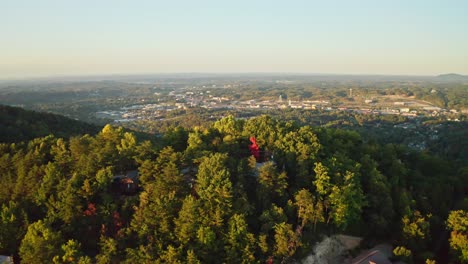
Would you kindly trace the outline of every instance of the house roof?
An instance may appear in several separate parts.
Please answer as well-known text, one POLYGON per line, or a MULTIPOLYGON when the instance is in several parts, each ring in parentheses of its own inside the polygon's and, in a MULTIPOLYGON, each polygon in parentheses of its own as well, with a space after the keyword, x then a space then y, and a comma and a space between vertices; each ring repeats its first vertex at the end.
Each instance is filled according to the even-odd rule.
POLYGON ((388 259, 392 254, 392 249, 390 245, 379 245, 369 250, 365 251, 359 255, 350 262, 353 264, 368 264, 372 263, 379 264, 392 264, 392 262, 388 259))
POLYGON ((138 176, 138 170, 134 170, 130 171, 127 171, 126 173, 126 177, 133 179, 136 179, 138 176))
POLYGON ((138 170, 133 170, 129 171, 124 172, 126 173, 115 175, 113 177, 113 179, 117 179, 130 178, 133 180, 136 180, 138 178, 139 174, 138 175, 138 170))

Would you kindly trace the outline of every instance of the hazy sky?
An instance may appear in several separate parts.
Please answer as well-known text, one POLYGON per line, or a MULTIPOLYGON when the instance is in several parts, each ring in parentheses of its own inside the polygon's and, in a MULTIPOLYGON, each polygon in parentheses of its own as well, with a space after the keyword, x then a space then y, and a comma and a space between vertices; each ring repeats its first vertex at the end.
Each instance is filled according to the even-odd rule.
POLYGON ((429 75, 452 72, 468 74, 468 0, 387 0, 306 0, 302 1, 288 0, 216 0, 212 1, 196 0, 179 1, 175 0, 153 1, 85 0, 76 1, 68 0, 0 0, 0 79, 39 76, 66 75, 189 72, 274 72, 429 75))

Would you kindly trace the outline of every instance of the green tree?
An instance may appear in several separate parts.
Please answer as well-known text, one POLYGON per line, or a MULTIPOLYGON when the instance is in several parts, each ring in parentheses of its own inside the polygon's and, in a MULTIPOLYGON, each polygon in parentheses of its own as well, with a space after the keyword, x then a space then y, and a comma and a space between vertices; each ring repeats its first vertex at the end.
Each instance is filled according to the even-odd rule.
POLYGON ((261 225, 260 231, 265 234, 267 234, 271 231, 274 230, 274 226, 282 222, 286 222, 288 219, 285 213, 284 212, 283 208, 279 207, 275 204, 271 204, 271 207, 267 210, 263 211, 259 218, 261 225))
POLYGON ((287 259, 292 256, 293 256, 297 249, 301 244, 300 240, 296 233, 292 230, 292 225, 283 222, 278 224, 274 226, 275 232, 275 255, 283 258, 283 260, 287 259))
POLYGON ((64 181, 65 177, 61 170, 59 165, 50 162, 46 165, 45 170, 45 174, 38 188, 35 199, 36 203, 40 205, 45 205, 48 209, 52 207, 52 204, 56 201, 57 197, 58 188, 62 181, 64 181))
POLYGON ((220 240, 220 236, 216 234, 216 230, 209 226, 200 226, 197 231, 197 242, 198 246, 196 251, 200 258, 202 262, 207 262, 211 263, 216 261, 225 257, 222 251, 223 247, 223 241, 220 240))
POLYGON ((197 231, 200 224, 200 207, 199 203, 192 195, 188 195, 183 201, 181 210, 178 213, 178 217, 175 221, 175 234, 178 240, 183 246, 191 248, 197 236, 197 231))
POLYGON ((178 198, 184 197, 188 191, 188 185, 186 180, 179 170, 182 157, 181 153, 175 152, 172 147, 165 147, 160 152, 158 157, 155 162, 150 161, 148 160, 143 163, 139 170, 140 172, 140 180, 143 185, 151 184, 155 192, 163 195, 174 191, 178 198))
POLYGON ((63 254, 55 256, 53 259, 53 263, 61 264, 61 263, 65 264, 66 263, 87 264, 91 264, 91 258, 87 256, 86 257, 82 251, 81 253, 81 247, 80 243, 75 240, 68 240, 67 243, 62 245, 61 247, 63 254))
POLYGON ((153 160, 157 157, 158 149, 149 140, 145 140, 136 146, 135 153, 136 151, 134 158, 136 162, 139 166, 145 161, 153 160))
POLYGON ((312 171, 313 164, 321 147, 316 136, 310 127, 306 126, 290 132, 281 137, 275 144, 276 148, 276 156, 280 155, 284 156, 285 160, 284 165, 289 176, 294 179, 294 185, 297 188, 311 187, 312 171))
POLYGON ((140 194, 140 204, 135 208, 135 212, 131 221, 130 226, 131 231, 137 235, 137 243, 145 246, 149 250, 155 254, 161 254, 163 250, 168 244, 170 242, 174 240, 173 234, 174 224, 174 219, 180 207, 180 201, 175 196, 174 192, 167 194, 157 194, 150 184, 148 185, 145 191, 140 194), (147 242, 151 240, 151 244, 147 242))
POLYGON ((226 244, 225 248, 227 256, 226 261, 228 263, 251 263, 255 261, 256 242, 255 238, 253 234, 248 232, 247 228, 247 224, 244 215, 235 214, 230 218, 228 225, 228 233, 226 239, 226 244))
POLYGON ((36 222, 29 225, 27 232, 22 240, 19 252, 22 262, 34 264, 35 263, 41 264, 42 263, 51 263, 54 257, 61 254, 60 247, 62 243, 62 240, 60 232, 56 232, 46 223, 41 220, 36 222))
POLYGON ((96 263, 99 264, 112 264, 117 263, 119 262, 118 247, 117 242, 115 239, 108 237, 101 236, 99 244, 100 248, 99 252, 96 256, 96 263))
POLYGON ((189 264, 201 264, 201 262, 196 255, 193 250, 188 250, 187 252, 186 263, 189 264))
POLYGON ((222 135, 226 136, 230 136, 231 139, 238 138, 241 134, 243 130, 244 121, 239 119, 236 119, 231 115, 228 116, 223 118, 217 121, 213 124, 213 128, 217 129, 222 135))
MULTIPOLYGON (((61 219, 63 222, 69 224, 69 227, 73 227, 76 222, 82 215, 84 210, 83 208, 85 204, 83 200, 82 195, 87 195, 86 188, 82 191, 83 184, 84 180, 84 176, 74 173, 71 178, 67 181, 63 181, 58 187, 57 198, 52 206, 48 211, 48 215, 54 220, 57 218, 61 219)), ((88 191, 92 191, 89 188, 88 191)), ((88 195, 92 195, 89 192, 88 195)))
POLYGON ((321 162, 317 162, 314 169, 316 176, 314 182, 313 181, 316 190, 319 195, 323 198, 327 196, 331 193, 331 179, 329 175, 329 171, 327 167, 322 164, 321 162))
POLYGON ((259 170, 259 174, 258 179, 259 183, 270 192, 276 192, 278 196, 282 196, 286 194, 285 191, 287 187, 287 177, 285 173, 278 173, 276 166, 273 162, 266 162, 259 170))
POLYGON ((176 248, 171 245, 170 244, 167 248, 159 258, 156 263, 166 263, 181 264, 183 263, 181 259, 182 259, 180 249, 176 248))
POLYGON ((393 254, 400 259, 406 262, 411 263, 412 263, 412 254, 411 250, 410 250, 403 246, 398 246, 393 250, 393 254))
POLYGON ((386 177, 380 173, 380 172, 377 168, 378 164, 373 160, 371 159, 370 155, 366 155, 361 158, 361 171, 363 192, 365 193, 367 204, 363 209, 363 217, 368 228, 369 233, 378 236, 386 236, 388 228, 391 226, 394 215, 393 202, 391 195, 391 188, 386 177))
POLYGON ((336 185, 332 187, 332 191, 330 197, 331 212, 330 216, 337 227, 344 230, 347 226, 353 223, 359 222, 361 216, 362 208, 365 204, 364 195, 361 188, 360 182, 354 173, 347 171, 345 177, 344 185, 341 187, 336 186, 336 185))
POLYGON ((319 202, 315 203, 313 195, 307 190, 303 189, 296 193, 295 198, 295 205, 297 208, 297 214, 300 221, 300 230, 309 223, 314 223, 314 231, 317 222, 324 222, 325 220, 323 212, 322 204, 319 202))
POLYGON ((27 228, 28 224, 28 218, 25 210, 21 207, 19 203, 11 201, 7 204, 3 204, 1 209, 0 216, 0 253, 16 256, 18 254, 20 243, 26 233, 27 228))
POLYGON ((187 142, 188 144, 186 151, 187 155, 191 157, 200 157, 202 153, 208 149, 208 146, 206 142, 205 144, 205 137, 201 131, 197 130, 194 131, 189 133, 187 142))
POLYGON ((209 226, 222 226, 227 217, 230 215, 232 204, 232 183, 230 180, 230 173, 226 167, 227 158, 227 154, 216 153, 203 158, 199 166, 196 181, 195 189, 200 199, 202 208, 206 215, 202 215, 205 224, 209 226))
POLYGON ((278 203, 282 202, 283 198, 287 196, 287 189, 288 185, 286 172, 278 173, 276 166, 273 162, 267 162, 262 165, 259 169, 259 173, 257 179, 259 184, 258 187, 257 196, 260 203, 260 209, 268 208, 272 202, 278 203))
POLYGON ((280 132, 278 128, 278 122, 270 117, 271 116, 263 115, 262 116, 249 119, 245 122, 244 126, 243 135, 247 137, 251 137, 252 136, 256 137, 258 145, 262 148, 262 147, 266 149, 274 147, 274 143, 278 138, 278 133, 280 132))
POLYGON ((125 132, 121 137, 120 141, 116 146, 119 155, 118 159, 119 161, 115 166, 119 168, 121 170, 127 170, 132 168, 135 166, 135 162, 134 158, 136 154, 137 139, 136 138, 134 134, 129 132, 125 132))
POLYGON ((60 166, 59 167, 63 169, 65 168, 69 168, 72 161, 71 153, 68 149, 67 144, 63 139, 59 138, 54 145, 51 146, 51 154, 53 155, 55 163, 59 164, 60 166))
POLYGON ((460 256, 459 255, 460 260, 464 262, 468 262, 468 212, 464 210, 457 210, 455 211, 451 211, 448 217, 447 222, 447 229, 451 230, 450 239, 449 238, 451 248, 458 252, 460 256))
POLYGON ((429 232, 430 224, 428 220, 431 216, 432 215, 424 216, 418 211, 416 211, 410 216, 404 216, 402 220, 403 228, 403 233, 407 240, 408 239, 418 239, 422 240, 426 238, 427 238, 429 232))
POLYGON ((188 141, 189 134, 187 130, 182 127, 178 126, 176 127, 172 127, 170 128, 164 133, 163 140, 166 146, 170 146, 173 147, 176 151, 180 152, 184 151, 187 147, 188 145, 187 141, 188 141))

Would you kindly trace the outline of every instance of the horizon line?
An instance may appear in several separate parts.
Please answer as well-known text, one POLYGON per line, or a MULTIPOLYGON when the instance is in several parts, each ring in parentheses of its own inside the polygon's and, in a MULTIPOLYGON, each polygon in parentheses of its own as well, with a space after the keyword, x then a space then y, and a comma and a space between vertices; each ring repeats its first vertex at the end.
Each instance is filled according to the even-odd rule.
POLYGON ((431 74, 396 74, 374 73, 337 73, 297 72, 263 72, 259 71, 245 72, 210 72, 208 71, 204 72, 200 71, 186 72, 180 71, 182 72, 152 72, 130 73, 107 73, 85 74, 67 74, 47 75, 43 75, 19 77, 8 77, 4 78, 0 77, 0 81, 33 81, 38 80, 42 81, 58 79, 77 78, 97 78, 101 77, 105 78, 114 77, 122 77, 155 76, 185 75, 211 75, 215 76, 250 75, 285 75, 290 76, 294 75, 309 76, 333 76, 378 77, 435 77, 443 75, 459 75, 464 77, 468 77, 468 75, 459 73, 447 72, 449 73, 431 74))

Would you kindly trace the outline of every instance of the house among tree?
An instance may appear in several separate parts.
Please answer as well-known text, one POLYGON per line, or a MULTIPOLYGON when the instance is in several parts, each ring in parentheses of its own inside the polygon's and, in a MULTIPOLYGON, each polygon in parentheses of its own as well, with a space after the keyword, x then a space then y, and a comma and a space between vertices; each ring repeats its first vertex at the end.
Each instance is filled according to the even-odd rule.
POLYGON ((274 161, 273 160, 273 155, 272 153, 268 151, 260 150, 255 137, 251 136, 249 139, 252 144, 249 147, 250 154, 254 157, 256 162, 255 166, 256 168, 253 176, 258 177, 260 171, 262 167, 267 164, 271 164, 275 165, 274 161))
POLYGON ((256 138, 252 136, 249 140, 252 143, 249 147, 250 154, 255 157, 257 163, 263 164, 264 163, 271 160, 272 159, 272 155, 270 152, 261 150, 260 149, 256 141, 256 138))
POLYGON ((131 195, 135 194, 138 190, 138 171, 136 170, 131 170, 133 171, 128 171, 123 174, 121 174, 113 176, 112 186, 114 191, 121 193, 119 194, 131 195))

